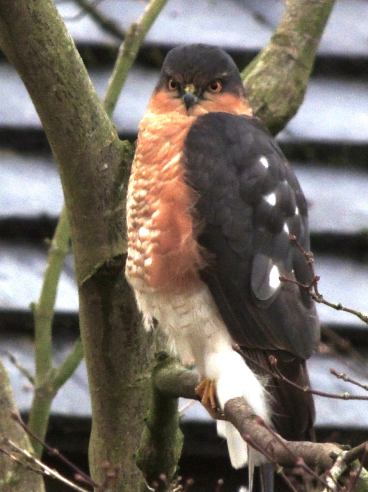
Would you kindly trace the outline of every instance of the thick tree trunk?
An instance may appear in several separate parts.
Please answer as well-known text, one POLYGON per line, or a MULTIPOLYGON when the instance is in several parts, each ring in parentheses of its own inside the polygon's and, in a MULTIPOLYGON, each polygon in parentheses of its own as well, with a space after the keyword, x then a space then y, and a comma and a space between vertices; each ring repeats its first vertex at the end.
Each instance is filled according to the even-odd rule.
POLYGON ((23 80, 39 115, 59 166, 67 208, 73 246, 80 301, 80 323, 91 392, 93 427, 90 445, 91 473, 96 482, 102 483, 105 476, 104 461, 121 468, 117 479, 110 483, 110 490, 132 492, 140 488, 140 476, 134 461, 134 454, 139 444, 149 393, 150 352, 148 339, 141 327, 132 296, 124 277, 125 231, 125 192, 131 158, 130 146, 119 141, 115 129, 102 107, 82 61, 52 1, 48 0, 0 0, 0 46, 23 80))

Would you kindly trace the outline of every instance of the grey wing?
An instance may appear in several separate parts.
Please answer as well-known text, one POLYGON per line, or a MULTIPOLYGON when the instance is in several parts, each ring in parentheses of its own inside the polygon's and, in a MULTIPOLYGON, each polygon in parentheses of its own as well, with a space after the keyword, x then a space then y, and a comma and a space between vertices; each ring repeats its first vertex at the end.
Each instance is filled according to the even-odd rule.
POLYGON ((198 241, 209 253, 208 266, 201 271, 201 277, 209 287, 224 321, 235 342, 247 347, 274 350, 284 350, 302 358, 309 358, 319 339, 319 323, 314 304, 308 293, 292 282, 280 282, 281 275, 304 284, 311 281, 311 271, 302 253, 290 239, 290 234, 295 236, 302 247, 309 252, 309 234, 306 202, 297 179, 273 138, 257 119, 223 113, 209 113, 198 118, 189 131, 185 144, 187 178, 189 185, 195 189, 199 196, 195 213, 200 226, 198 241))

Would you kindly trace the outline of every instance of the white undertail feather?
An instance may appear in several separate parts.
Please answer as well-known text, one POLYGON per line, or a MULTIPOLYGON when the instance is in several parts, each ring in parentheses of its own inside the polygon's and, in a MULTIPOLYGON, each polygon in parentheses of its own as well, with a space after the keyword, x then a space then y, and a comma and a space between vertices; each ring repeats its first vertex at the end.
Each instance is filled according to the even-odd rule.
MULTIPOLYGON (((141 285, 137 285, 135 291, 138 305, 143 313, 147 329, 153 325, 150 321, 153 317, 157 319, 160 327, 168 336, 172 350, 186 364, 195 363, 201 379, 208 378, 216 382, 217 398, 222 409, 228 400, 238 397, 244 397, 255 413, 270 424, 267 393, 258 377, 249 369, 244 360, 232 347, 232 340, 208 288, 205 284, 201 283, 190 291, 166 294, 156 292, 152 289, 141 288, 141 285)), ((236 429, 229 422, 218 421, 217 425, 218 433, 227 439, 230 458, 234 468, 241 468, 247 464, 247 446, 236 429)), ((252 451, 252 464, 257 465, 263 461, 259 454, 252 451)))
POLYGON ((248 460, 248 452, 247 445, 244 441, 235 427, 229 422, 221 420, 217 420, 217 432, 219 436, 225 438, 227 441, 228 449, 231 463, 234 468, 237 469, 241 468, 247 464, 248 460))

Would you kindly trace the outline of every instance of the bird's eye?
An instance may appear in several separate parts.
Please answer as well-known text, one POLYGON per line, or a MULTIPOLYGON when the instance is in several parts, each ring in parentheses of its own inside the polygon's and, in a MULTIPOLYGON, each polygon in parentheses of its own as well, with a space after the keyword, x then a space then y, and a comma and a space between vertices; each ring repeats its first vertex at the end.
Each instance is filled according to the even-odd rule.
POLYGON ((168 88, 170 91, 174 91, 178 89, 179 85, 173 78, 170 78, 168 82, 168 88))
POLYGON ((220 92, 222 88, 222 85, 220 80, 216 80, 212 82, 211 82, 208 87, 209 91, 215 93, 220 92))

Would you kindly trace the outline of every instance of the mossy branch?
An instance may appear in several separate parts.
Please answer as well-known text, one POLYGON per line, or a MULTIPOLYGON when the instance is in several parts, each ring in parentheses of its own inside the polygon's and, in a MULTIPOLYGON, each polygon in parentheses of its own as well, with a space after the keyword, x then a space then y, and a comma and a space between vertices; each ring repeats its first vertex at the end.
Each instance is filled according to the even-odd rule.
POLYGON ((165 489, 165 484, 159 480, 160 475, 164 475, 170 484, 176 475, 178 462, 180 457, 183 441, 183 436, 179 428, 178 399, 161 392, 156 385, 156 375, 175 364, 175 360, 169 357, 162 352, 156 359, 156 364, 153 370, 152 377, 152 390, 151 403, 145 421, 145 426, 141 442, 140 447, 137 453, 137 465, 142 471, 147 483, 152 487, 156 484, 158 484, 155 489, 158 492, 165 489))
MULTIPOLYGON (((7 447, 7 439, 19 444, 17 445, 28 451, 32 452, 32 446, 28 437, 24 430, 12 419, 11 414, 17 412, 16 405, 12 392, 10 380, 4 367, 0 359, 0 449, 8 451, 10 455, 13 451, 7 447)), ((2 451, 0 451, 0 490, 3 492, 23 492, 26 490, 31 490, 35 492, 44 492, 43 480, 41 476, 36 474, 29 469, 23 467, 18 464, 2 451)))
POLYGON ((334 4, 336 0, 286 0, 284 14, 276 30, 267 46, 253 60, 242 72, 244 86, 254 112, 263 122, 274 135, 284 128, 290 119, 295 115, 303 100, 311 72, 313 68, 319 42, 334 4))
MULTIPOLYGON (((150 342, 143 330, 133 297, 124 275, 126 240, 124 204, 129 165, 132 157, 131 146, 119 140, 115 128, 102 106, 80 57, 52 1, 48 0, 18 0, 15 4, 0 0, 0 43, 5 54, 21 76, 38 112, 59 167, 67 209, 72 240, 80 302, 80 325, 86 360, 92 405, 92 427, 89 456, 91 473, 96 482, 102 483, 104 479, 103 463, 107 461, 121 470, 111 489, 121 492, 137 490, 141 482, 141 475, 135 464, 133 452, 138 448, 143 425, 142 416, 147 410, 151 355, 150 342)), ((51 369, 51 382, 42 388, 48 394, 38 407, 40 421, 47 422, 50 397, 54 390, 51 383, 56 373, 51 369)), ((50 369, 51 364, 47 361, 43 368, 50 369)))
MULTIPOLYGON (((36 367, 34 396, 29 419, 29 428, 44 441, 47 429, 51 404, 53 399, 61 385, 54 381, 55 371, 52 362, 52 324, 58 284, 64 260, 69 251, 70 236, 66 208, 62 212, 53 238, 50 245, 46 270, 44 277, 40 298, 37 304, 33 306, 35 334, 35 355, 36 367)), ((74 351, 72 365, 75 370, 84 356, 74 351)), ((36 455, 40 456, 43 448, 36 442, 32 440, 36 455)), ((69 367, 71 361, 69 357, 69 367)))
MULTIPOLYGON (((344 470, 358 458, 362 458, 365 452, 366 445, 362 445, 350 451, 343 452, 338 445, 331 443, 295 442, 287 441, 279 436, 260 420, 254 413, 253 409, 247 404, 243 398, 235 398, 225 403, 224 414, 226 419, 234 425, 247 442, 258 450, 262 450, 277 467, 283 466, 287 467, 302 466, 314 473, 322 474, 333 467, 337 457, 341 456, 345 464, 344 470)), ((154 374, 154 381, 155 391, 160 393, 161 402, 172 399, 175 401, 179 397, 198 399, 194 389, 198 383, 198 375, 193 371, 186 369, 176 359, 162 357, 163 363, 157 365, 154 374)), ((368 485, 361 480, 359 484, 366 492, 368 485)), ((159 446, 153 440, 151 446, 159 446)), ((355 463, 351 466, 356 468, 355 463)))

